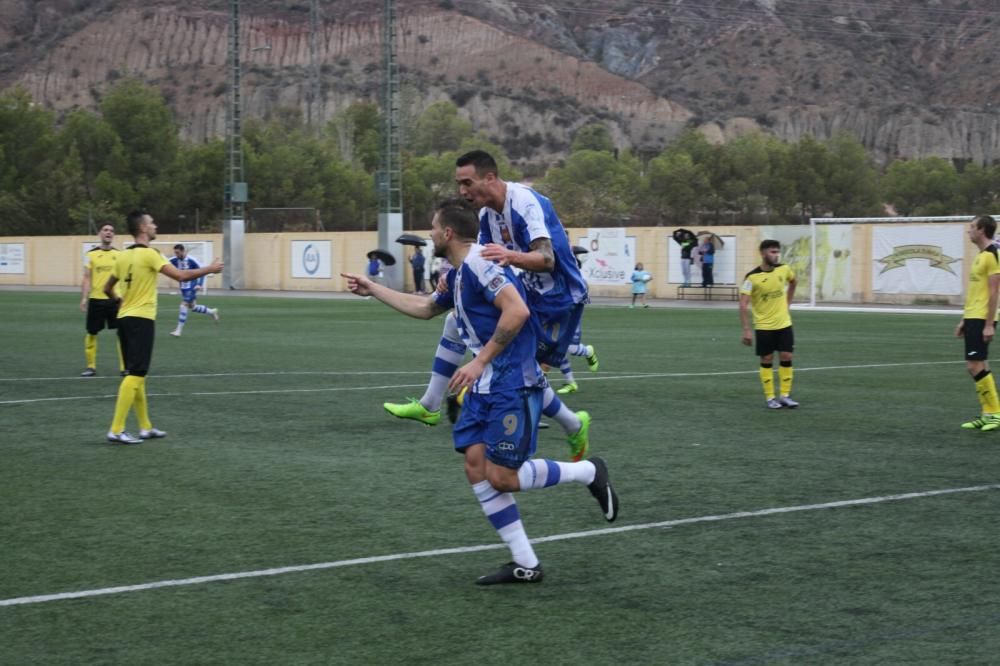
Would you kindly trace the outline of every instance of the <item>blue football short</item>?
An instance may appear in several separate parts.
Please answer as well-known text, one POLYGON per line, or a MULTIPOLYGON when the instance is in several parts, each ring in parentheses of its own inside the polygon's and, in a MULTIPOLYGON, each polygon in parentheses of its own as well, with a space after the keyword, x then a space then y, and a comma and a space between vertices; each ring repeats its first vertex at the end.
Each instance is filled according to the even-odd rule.
POLYGON ((558 314, 552 315, 542 312, 532 311, 530 321, 537 343, 536 360, 540 363, 558 367, 566 357, 567 349, 573 342, 575 337, 579 341, 578 333, 581 325, 584 303, 574 305, 558 314))
POLYGON ((461 452, 470 446, 478 444, 486 444, 486 458, 495 464, 516 470, 535 454, 537 442, 537 428, 541 413, 543 391, 538 388, 524 388, 513 391, 485 394, 467 393, 457 422, 454 427, 453 434, 455 449, 461 452))
POLYGON ((193 288, 187 288, 181 290, 182 300, 186 303, 190 303, 196 301, 197 297, 197 290, 193 288))

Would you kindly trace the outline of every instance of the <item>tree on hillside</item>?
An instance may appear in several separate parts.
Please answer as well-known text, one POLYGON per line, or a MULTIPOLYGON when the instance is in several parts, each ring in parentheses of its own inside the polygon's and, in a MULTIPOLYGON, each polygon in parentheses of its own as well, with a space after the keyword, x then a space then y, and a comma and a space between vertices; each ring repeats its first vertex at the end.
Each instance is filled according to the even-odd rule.
POLYGON ((830 168, 826 178, 825 188, 828 196, 828 210, 838 217, 859 217, 877 215, 882 213, 879 196, 879 183, 878 174, 873 161, 860 142, 851 134, 842 132, 829 139, 825 144, 830 156, 830 168))
POLYGON ((652 210, 658 221, 669 217, 674 223, 685 224, 691 222, 690 217, 706 199, 709 191, 709 179, 702 165, 697 165, 690 154, 681 150, 667 150, 648 164, 642 197, 643 203, 652 210))
POLYGON ((180 143, 172 112, 159 91, 134 80, 126 80, 111 89, 101 102, 102 117, 115 131, 125 149, 132 185, 141 194, 145 187, 141 184, 156 178, 175 158, 180 143))
POLYGON ((27 90, 19 86, 0 94, 0 190, 15 193, 25 187, 30 188, 47 169, 54 156, 55 138, 53 130, 54 118, 52 114, 34 102, 27 90))
POLYGON ((574 135, 570 149, 570 153, 586 150, 609 152, 614 152, 615 148, 610 132, 604 123, 591 123, 578 129, 574 135))
POLYGON ((959 178, 953 164, 949 161, 939 157, 929 157, 921 159, 907 161, 897 160, 890 165, 882 181, 884 199, 893 205, 900 214, 905 216, 918 215, 934 216, 954 213, 959 204, 959 178))
POLYGON ((420 117, 417 122, 412 141, 412 149, 417 155, 437 154, 456 150, 464 140, 473 135, 472 127, 470 123, 459 116, 457 107, 449 101, 440 101, 429 106, 420 117))
POLYGON ((829 198, 826 187, 831 167, 831 159, 827 147, 807 134, 798 142, 791 147, 789 158, 789 173, 794 189, 794 197, 803 218, 816 217, 825 212, 829 198))
POLYGON ((610 153, 601 151, 581 150, 570 155, 563 166, 551 169, 538 188, 552 199, 563 223, 567 226, 584 226, 619 225, 636 204, 640 178, 640 165, 637 159, 626 153, 618 160, 610 153))

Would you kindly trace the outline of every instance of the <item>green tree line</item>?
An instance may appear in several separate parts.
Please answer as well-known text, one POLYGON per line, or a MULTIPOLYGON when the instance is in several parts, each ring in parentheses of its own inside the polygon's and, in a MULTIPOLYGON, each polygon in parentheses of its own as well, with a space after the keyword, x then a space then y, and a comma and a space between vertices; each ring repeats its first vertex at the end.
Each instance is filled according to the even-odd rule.
MULTIPOLYGON (((1000 196, 1000 165, 959 164, 939 157, 895 161, 882 170, 854 137, 843 133, 823 142, 807 136, 793 144, 762 133, 750 133, 718 146, 693 129, 681 135, 656 156, 615 150, 608 127, 598 123, 577 130, 568 156, 532 182, 552 199, 566 226, 791 223, 813 216, 884 216, 888 207, 901 215, 970 214, 993 211, 1000 196)), ((143 206, 167 229, 192 230, 196 217, 203 232, 221 228, 226 148, 221 138, 199 143, 181 141, 175 116, 158 90, 128 79, 109 90, 95 112, 79 109, 60 118, 35 102, 22 87, 0 93, 0 235, 88 234, 92 223, 121 220, 126 211, 143 206)), ((300 112, 281 108, 265 120, 248 120, 243 131, 245 175, 251 195, 247 208, 315 208, 326 230, 374 229, 377 218, 376 174, 382 120, 374 103, 354 103, 317 132, 306 126, 300 112)), ((503 177, 516 181, 523 176, 509 161, 503 149, 461 117, 454 103, 442 100, 406 123, 403 168, 404 223, 407 228, 427 228, 435 199, 453 194, 454 159, 465 150, 482 147, 498 157, 503 177)))

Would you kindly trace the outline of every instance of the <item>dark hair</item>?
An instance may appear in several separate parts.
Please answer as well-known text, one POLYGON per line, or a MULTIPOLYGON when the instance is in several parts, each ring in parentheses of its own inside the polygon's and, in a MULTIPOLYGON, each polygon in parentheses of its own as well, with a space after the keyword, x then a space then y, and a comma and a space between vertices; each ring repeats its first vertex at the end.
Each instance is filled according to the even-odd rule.
POLYGON ((114 224, 115 223, 109 222, 102 222, 98 228, 99 231, 108 226, 112 227, 112 231, 116 231, 114 224))
POLYGON ((173 247, 174 250, 184 250, 185 248, 186 247, 182 244, 178 243, 179 244, 175 244, 173 247))
POLYGON ((148 213, 138 210, 134 210, 127 214, 126 220, 128 232, 133 236, 136 236, 139 232, 142 219, 148 213))
POLYGON ((463 167, 472 164, 478 176, 483 177, 488 173, 492 173, 498 176, 498 166, 494 158, 488 153, 482 150, 474 150, 464 154, 457 158, 456 163, 456 167, 463 167))
POLYGON ((780 249, 780 242, 776 240, 771 239, 767 239, 760 242, 759 250, 762 251, 772 248, 776 248, 780 249))
POLYGON ((442 228, 447 227, 453 229, 460 238, 473 241, 478 238, 479 230, 478 212, 472 204, 461 198, 449 198, 438 203, 435 208, 436 215, 442 228))
POLYGON ((996 221, 991 215, 980 215, 973 219, 973 223, 989 238, 993 238, 995 234, 997 225, 996 221))

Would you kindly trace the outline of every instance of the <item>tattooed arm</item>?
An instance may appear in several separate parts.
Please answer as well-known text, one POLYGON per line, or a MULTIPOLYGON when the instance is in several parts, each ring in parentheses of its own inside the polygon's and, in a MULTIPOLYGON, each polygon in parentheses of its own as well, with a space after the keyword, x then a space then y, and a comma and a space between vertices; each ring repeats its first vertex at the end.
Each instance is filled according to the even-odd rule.
POLYGON ((529 310, 516 288, 511 285, 500 290, 494 300, 494 305, 502 312, 492 336, 477 356, 468 363, 457 370, 449 385, 452 390, 457 390, 463 386, 470 386, 481 376, 486 366, 512 342, 529 318, 529 310))
POLYGON ((508 249, 501 245, 492 243, 485 245, 481 253, 483 257, 491 261, 497 261, 503 266, 511 265, 532 272, 552 272, 555 267, 555 258, 551 240, 548 238, 540 237, 531 242, 529 252, 522 252, 508 249))

